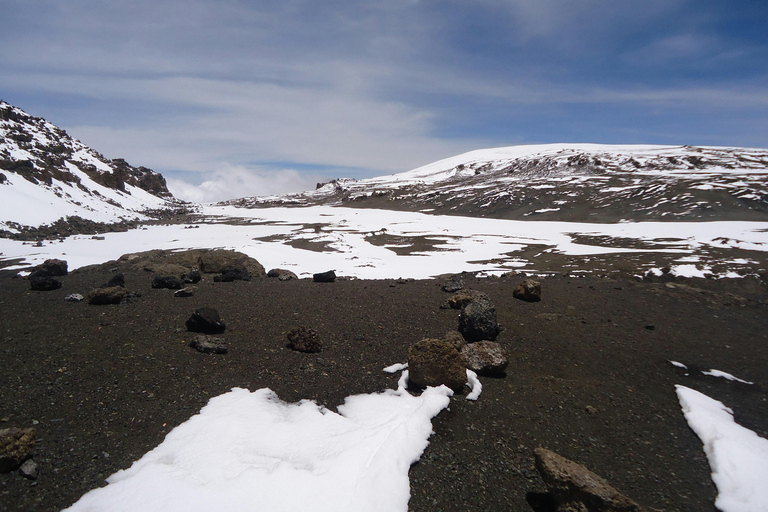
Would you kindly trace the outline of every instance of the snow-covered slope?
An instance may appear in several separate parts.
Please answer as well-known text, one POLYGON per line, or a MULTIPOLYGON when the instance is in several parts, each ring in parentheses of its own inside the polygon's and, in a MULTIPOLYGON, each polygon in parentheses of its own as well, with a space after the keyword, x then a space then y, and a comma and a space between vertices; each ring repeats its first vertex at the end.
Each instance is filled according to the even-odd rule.
POLYGON ((121 159, 109 160, 44 119, 30 116, 22 110, 0 101, 0 231, 17 232, 21 229, 49 224, 63 218, 76 216, 93 222, 113 223, 135 219, 145 219, 147 211, 168 209, 175 201, 166 187, 165 179, 158 173, 143 167, 132 167, 121 159))
POLYGON ((474 151, 453 157, 404 173, 363 180, 334 180, 311 192, 286 196, 252 198, 228 202, 237 206, 256 207, 268 205, 332 204, 343 203, 348 206, 400 209, 522 220, 548 220, 590 222, 602 222, 664 220, 768 220, 768 150, 716 147, 569 144, 518 146, 474 151))

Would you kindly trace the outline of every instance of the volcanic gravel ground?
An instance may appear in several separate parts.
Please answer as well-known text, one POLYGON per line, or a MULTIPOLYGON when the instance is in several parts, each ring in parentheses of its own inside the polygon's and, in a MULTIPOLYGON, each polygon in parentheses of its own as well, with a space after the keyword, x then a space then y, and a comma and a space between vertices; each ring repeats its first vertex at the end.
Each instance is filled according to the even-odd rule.
MULTIPOLYGON (((436 280, 402 282, 352 280, 329 283, 259 279, 249 282, 215 283, 207 276, 191 298, 174 298, 171 291, 150 288, 151 273, 126 272, 126 288, 142 295, 120 305, 102 306, 64 302, 65 294, 84 293, 108 280, 114 273, 102 268, 70 273, 59 291, 31 292, 28 281, 0 272, 0 428, 36 426, 39 437, 34 457, 42 469, 37 481, 26 480, 17 472, 0 475, 0 511, 58 511, 159 444, 170 430, 198 412, 210 399, 235 387, 272 389, 285 401, 313 399, 334 409, 348 395, 394 388, 398 377, 381 371, 385 366, 406 360, 408 346, 424 337, 439 337, 458 326, 458 311, 438 308, 449 296, 436 280), (228 355, 204 355, 190 348, 184 322, 194 309, 205 306, 216 307, 227 326, 228 355), (286 331, 298 324, 317 330, 326 345, 320 354, 297 353, 287 348, 286 331)), ((533 466, 533 449, 541 445, 587 466, 637 502, 663 510, 709 511, 716 495, 700 440, 686 425, 673 386, 683 383, 733 407, 738 423, 768 437, 765 367, 768 356, 768 289, 758 280, 645 282, 591 278, 554 277, 542 279, 543 302, 527 304, 511 297, 522 276, 480 279, 466 277, 466 287, 486 292, 496 304, 499 321, 505 328, 499 338, 511 358, 506 378, 482 378, 483 393, 475 403, 458 394, 433 422, 434 434, 421 460, 410 469, 411 510, 533 510, 545 489, 533 466), (701 375, 709 367, 755 382, 754 386, 701 375), (688 371, 670 365, 669 359, 690 365, 688 371)))

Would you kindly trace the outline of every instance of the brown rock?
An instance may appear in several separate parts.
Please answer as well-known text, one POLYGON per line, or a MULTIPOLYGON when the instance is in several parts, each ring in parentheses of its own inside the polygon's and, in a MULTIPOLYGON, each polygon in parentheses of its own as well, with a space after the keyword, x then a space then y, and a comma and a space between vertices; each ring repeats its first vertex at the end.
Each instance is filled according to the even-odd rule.
POLYGON ((456 350, 460 350, 467 343, 461 333, 457 331, 449 331, 444 335, 443 340, 451 344, 456 350))
POLYGON ((128 292, 122 287, 118 286, 113 287, 97 288, 88 293, 87 298, 88 303, 94 305, 101 305, 118 304, 128 296, 128 292))
POLYGON ((8 428, 0 430, 0 473, 6 473, 18 469, 31 455, 34 446, 36 434, 34 428, 8 428))
POLYGON ((297 275, 293 272, 289 270, 276 268, 269 271, 267 276, 271 278, 276 278, 280 281, 285 281, 294 279, 298 279, 297 275))
POLYGON ((465 360, 452 344, 444 340, 426 338, 409 347, 408 359, 409 377, 410 382, 419 387, 445 385, 454 390, 460 390, 466 385, 467 381, 465 360))
POLYGON ((256 276, 265 276, 265 271, 263 266, 256 260, 241 252, 219 249, 207 251, 200 251, 198 258, 198 265, 201 272, 206 273, 220 274, 229 268, 237 268, 244 269, 250 274, 256 276))
POLYGON ((467 362, 467 368, 475 372, 479 375, 496 376, 503 375, 508 364, 508 360, 504 350, 500 344, 492 341, 481 341, 479 342, 466 344, 461 349, 461 353, 465 358, 467 362))
POLYGON ((543 448, 536 448, 535 453, 535 464, 556 506, 555 511, 560 512, 643 512, 647 510, 620 493, 604 479, 581 465, 543 448))
POLYGON ((541 283, 535 280, 527 279, 520 284, 513 292, 513 297, 528 302, 536 302, 541 301, 541 283))
POLYGON ((476 290, 466 289, 458 292, 451 296, 448 300, 448 305, 453 309, 461 309, 474 300, 482 299, 489 300, 488 294, 476 290))
POLYGON ((202 353, 223 354, 227 353, 228 349, 224 339, 208 335, 201 334, 194 336, 189 345, 189 346, 202 353))
POLYGON ((287 335, 289 342, 289 347, 300 352, 315 353, 322 351, 322 342, 318 334, 315 330, 302 326, 291 328, 287 335))

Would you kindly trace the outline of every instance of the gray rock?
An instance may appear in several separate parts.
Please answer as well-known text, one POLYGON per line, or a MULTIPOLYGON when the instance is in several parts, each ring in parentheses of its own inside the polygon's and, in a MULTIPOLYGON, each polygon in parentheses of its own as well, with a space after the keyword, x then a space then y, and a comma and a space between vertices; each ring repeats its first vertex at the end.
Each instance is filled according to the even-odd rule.
POLYGON ((495 306, 489 300, 479 299, 470 302, 463 308, 459 317, 459 331, 464 337, 469 342, 488 340, 492 341, 496 339, 500 331, 497 321, 495 306))
POLYGON ((88 293, 87 298, 88 303, 92 305, 101 305, 118 304, 128 297, 128 292, 123 287, 115 286, 116 287, 97 288, 88 293))
POLYGON ((464 281, 458 276, 452 276, 445 281, 442 286, 443 291, 451 293, 456 292, 464 288, 464 281))
POLYGON ((75 293, 71 293, 73 294, 68 294, 64 299, 65 301, 70 302, 79 302, 84 300, 84 299, 83 295, 75 293))
POLYGON ((513 297, 528 302, 536 302, 541 301, 541 283, 535 280, 527 279, 522 282, 513 292, 513 297))
POLYGON ((35 441, 36 433, 34 428, 17 428, 13 427, 0 430, 0 473, 6 473, 18 469, 22 464, 26 460, 31 456, 35 441))
POLYGON ((482 341, 474 343, 468 343, 461 348, 461 353, 465 358, 467 362, 467 368, 475 372, 479 375, 494 376, 503 376, 508 364, 508 360, 504 350, 500 344, 492 341, 482 341))
POLYGON ((409 347, 408 358, 409 381, 416 386, 420 387, 445 385, 454 390, 460 390, 467 384, 466 363, 463 357, 450 343, 444 340, 426 338, 409 347))
POLYGON ((220 334, 225 331, 226 325, 221 319, 216 309, 208 307, 204 307, 196 310, 185 323, 187 329, 192 332, 197 332, 205 334, 220 334))
POLYGON ((189 346, 203 353, 216 354, 225 354, 228 352, 228 348, 224 339, 222 338, 202 334, 200 335, 195 335, 190 342, 189 346))
POLYGON ((554 511, 561 512, 644 512, 645 509, 613 488, 606 480, 579 464, 543 448, 536 448, 535 453, 535 464, 556 506, 554 511))
POLYGON ((39 475, 39 466, 33 459, 28 459, 23 463, 19 469, 19 471, 24 477, 32 480, 36 480, 39 475))
POLYGON ((315 353, 322 351, 322 342, 318 334, 315 330, 301 326, 292 328, 287 334, 287 337, 289 341, 289 347, 300 352, 315 353))

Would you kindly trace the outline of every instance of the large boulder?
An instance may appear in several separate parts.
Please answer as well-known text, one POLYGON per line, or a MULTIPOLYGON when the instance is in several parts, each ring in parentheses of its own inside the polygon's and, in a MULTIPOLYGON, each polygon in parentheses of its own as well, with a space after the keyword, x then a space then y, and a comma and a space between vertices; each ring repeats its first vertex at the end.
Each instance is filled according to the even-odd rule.
POLYGON ((538 281, 527 279, 522 282, 513 292, 513 297, 528 302, 536 302, 541 301, 541 283, 538 281))
POLYGON ((472 342, 486 340, 494 341, 501 330, 497 322, 495 306, 488 300, 481 299, 471 301, 463 308, 459 317, 459 331, 467 341, 472 342))
POLYGON ((201 272, 209 274, 220 274, 229 268, 234 268, 245 269, 249 274, 260 277, 265 276, 265 271, 263 266, 256 260, 243 253, 235 251, 218 249, 207 251, 199 250, 198 261, 198 267, 201 272))
POLYGON ((30 277, 35 276, 47 276, 51 277, 64 276, 68 274, 68 265, 66 261, 55 259, 49 259, 44 261, 44 263, 38 266, 30 275, 30 277))
POLYGON ((14 428, 0 429, 0 473, 6 473, 17 469, 31 456, 35 441, 36 433, 34 428, 14 428))
POLYGON ((645 509, 619 492, 604 479, 581 465, 544 448, 536 448, 535 453, 535 464, 555 504, 555 512, 644 512, 645 509))
POLYGON ((334 282, 337 277, 334 270, 330 270, 325 272, 313 274, 313 282, 334 282))
POLYGON ((450 388, 457 391, 463 388, 467 384, 466 364, 464 359, 452 344, 444 340, 426 338, 416 343, 409 348, 408 357, 409 381, 416 386, 421 387, 445 385, 450 388))
POLYGON ((185 325, 189 331, 207 334, 220 334, 224 332, 226 328, 226 324, 221 319, 217 310, 209 307, 204 307, 196 310, 187 320, 185 325))
POLYGON ((271 278, 276 278, 280 281, 285 281, 294 279, 298 279, 297 275, 293 272, 286 269, 282 269, 276 268, 270 270, 266 275, 271 278))
POLYGON ((92 290, 88 293, 86 298, 89 304, 94 305, 103 305, 118 304, 128 297, 128 292, 120 286, 97 288, 92 290))
POLYGON ((469 343, 463 346, 460 351, 467 361, 467 368, 475 372, 479 375, 494 376, 503 376, 508 364, 508 360, 504 350, 500 344, 492 341, 481 341, 474 343, 469 343))
MULTIPOLYGON (((151 271, 159 275, 170 275, 181 277, 194 270, 209 274, 219 274, 227 267, 245 268, 253 276, 261 277, 265 275, 264 267, 256 260, 240 252, 221 249, 195 249, 183 251, 157 250, 123 255, 117 261, 117 265, 124 265, 134 269, 151 271)), ((114 265, 115 261, 108 264, 114 265)))

